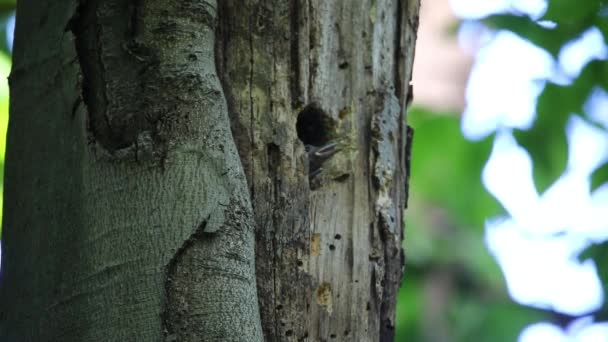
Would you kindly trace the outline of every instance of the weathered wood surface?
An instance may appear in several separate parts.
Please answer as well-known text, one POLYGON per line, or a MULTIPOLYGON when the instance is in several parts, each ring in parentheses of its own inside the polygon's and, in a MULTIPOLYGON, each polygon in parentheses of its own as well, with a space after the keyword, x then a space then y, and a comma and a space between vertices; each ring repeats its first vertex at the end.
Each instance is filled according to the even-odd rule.
POLYGON ((321 341, 333 339, 359 341, 393 340, 396 295, 402 276, 402 213, 407 197, 405 104, 411 73, 418 16, 419 2, 394 0, 316 1, 234 1, 222 1, 218 9, 220 18, 216 54, 218 68, 228 102, 233 131, 247 177, 256 220, 256 271, 264 334, 268 341, 321 341), (312 190, 308 180, 304 144, 320 145, 336 138, 340 139, 343 149, 327 161, 312 190), (305 121, 305 127, 297 128, 298 118, 305 121))

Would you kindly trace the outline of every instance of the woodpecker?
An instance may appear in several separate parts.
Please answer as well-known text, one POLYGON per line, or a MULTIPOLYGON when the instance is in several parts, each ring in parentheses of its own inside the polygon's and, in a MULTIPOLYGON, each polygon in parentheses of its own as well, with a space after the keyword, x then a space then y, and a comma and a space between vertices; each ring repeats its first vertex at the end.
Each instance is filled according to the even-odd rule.
POLYGON ((330 158, 341 149, 338 142, 334 140, 329 142, 326 144, 321 146, 309 145, 310 144, 305 145, 305 150, 308 156, 309 174, 309 178, 312 179, 319 174, 322 170, 322 164, 330 158))

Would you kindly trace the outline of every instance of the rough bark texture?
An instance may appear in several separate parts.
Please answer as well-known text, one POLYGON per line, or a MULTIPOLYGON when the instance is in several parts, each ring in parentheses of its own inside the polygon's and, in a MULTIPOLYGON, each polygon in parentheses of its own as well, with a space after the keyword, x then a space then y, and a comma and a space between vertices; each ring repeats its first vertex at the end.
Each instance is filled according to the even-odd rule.
POLYGON ((0 341, 391 341, 394 337, 395 299, 402 275, 402 211, 406 204, 409 136, 404 118, 420 0, 285 1, 281 0, 143 0, 23 1, 19 2, 11 88, 11 106, 6 168, 2 269, 0 288, 0 341), (336 140, 340 151, 323 163, 319 173, 311 176, 304 144, 319 146, 336 140))
POLYGON ((390 341, 394 338, 395 301, 401 278, 404 259, 402 248, 402 211, 407 199, 407 137, 411 137, 403 119, 412 65, 419 1, 392 0, 316 1, 231 1, 220 2, 217 63, 228 101, 233 131, 248 180, 256 221, 256 272, 264 336, 269 341, 323 341, 327 340, 390 341), (304 144, 320 145, 338 139, 342 150, 324 163, 321 175, 309 179, 304 144))

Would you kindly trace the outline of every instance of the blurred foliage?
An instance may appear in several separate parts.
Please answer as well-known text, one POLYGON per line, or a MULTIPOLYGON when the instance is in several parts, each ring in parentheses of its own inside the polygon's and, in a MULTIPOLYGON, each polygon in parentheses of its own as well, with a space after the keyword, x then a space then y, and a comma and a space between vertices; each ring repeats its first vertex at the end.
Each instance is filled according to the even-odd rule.
MULTIPOLYGON (((590 61, 577 77, 565 85, 548 82, 538 100, 537 109, 537 118, 533 128, 525 132, 516 132, 517 141, 529 151, 534 163, 535 181, 540 191, 545 190, 564 170, 567 158, 567 148, 565 130, 566 123, 572 115, 577 115, 591 124, 606 129, 592 121, 586 111, 585 105, 592 91, 597 87, 608 93, 608 62, 604 59, 590 61)), ((511 15, 490 16, 485 22, 493 28, 510 30, 529 40, 557 57, 564 45, 579 38, 582 33, 597 27, 603 36, 604 44, 608 44, 608 0, 598 0, 575 1, 569 0, 550 0, 547 11, 540 21, 549 21, 555 24, 554 28, 538 23, 527 17, 511 15)), ((608 243, 600 243, 592 246, 579 257, 583 259, 591 258, 598 267, 598 273, 606 291, 608 280, 608 243)), ((608 163, 605 163, 594 171, 591 180, 591 192, 603 185, 608 187, 608 163)), ((596 320, 608 320, 608 307, 605 302, 596 316, 596 320)), ((606 115, 608 110, 604 107, 602 115, 606 115)))
MULTIPOLYGON (((502 212, 501 208, 484 189, 479 176, 492 146, 490 138, 480 143, 473 143, 464 139, 461 133, 458 116, 453 113, 445 115, 439 115, 420 109, 413 109, 409 115, 409 122, 415 129, 415 142, 412 148, 413 161, 412 166, 410 198, 414 198, 408 212, 408 227, 406 232, 409 243, 407 252, 412 261, 420 264, 432 262, 442 265, 455 264, 473 266, 469 271, 475 275, 475 279, 494 280, 499 271, 485 249, 482 238, 484 219, 502 212), (467 230, 459 229, 466 226, 467 230)), ((502 285, 502 281, 497 281, 496 285, 502 285)))
MULTIPOLYGON (((593 260, 598 267, 597 271, 598 275, 601 280, 604 290, 608 288, 608 268, 605 263, 608 259, 608 241, 604 241, 604 242, 596 244, 591 245, 584 251, 579 255, 578 259, 582 262, 588 259, 593 260)), ((597 312, 593 313, 596 321, 608 321, 608 305, 604 304, 597 312)))
POLYGON ((9 12, 14 12, 14 9, 15 11, 17 1, 15 0, 0 0, 0 12, 4 12, 2 13, 9 12))
POLYGON ((412 108, 408 115, 408 121, 415 129, 414 143, 412 147, 412 172, 410 182, 410 205, 408 209, 405 233, 407 262, 404 283, 398 299, 397 326, 397 341, 514 341, 521 328, 530 322, 546 317, 546 313, 515 304, 509 299, 500 269, 486 249, 483 238, 484 220, 504 212, 500 205, 483 188, 480 175, 492 147, 491 137, 479 142, 469 142, 462 136, 458 113, 436 113, 420 108, 412 108))
MULTIPOLYGON (((414 107, 408 114, 408 122, 415 128, 410 186, 410 205, 406 214, 405 247, 407 257, 405 278, 399 297, 397 313, 397 341, 516 341, 519 333, 527 325, 541 321, 552 321, 563 324, 556 313, 522 306, 510 301, 500 270, 487 250, 483 240, 484 220, 504 213, 503 209, 486 191, 481 183, 481 171, 490 153, 493 135, 475 144, 462 138, 458 113, 438 113, 414 107)), ((565 171, 568 155, 566 124, 575 115, 597 126, 585 111, 585 105, 592 90, 599 88, 608 91, 608 65, 605 60, 594 60, 587 64, 578 76, 569 81, 558 84, 547 80, 538 80, 546 85, 538 100, 534 126, 528 130, 516 130, 514 134, 518 142, 530 153, 534 167, 534 179, 538 192, 543 192, 565 171)), ((520 13, 490 15, 482 20, 489 28, 509 30, 549 52, 556 60, 565 45, 578 39, 585 32, 594 27, 598 28, 608 43, 608 0, 550 0, 545 15, 536 21, 520 13)), ((597 266, 604 286, 608 284, 608 242, 592 246, 579 257, 592 259, 597 266)), ((608 163, 593 172, 592 189, 608 184, 608 163)), ((595 314, 595 320, 608 320, 608 309, 606 305, 595 314)))
MULTIPOLYGON (((10 25, 11 21, 14 20, 14 10, 4 11, 0 8, 0 37, 8 37, 9 32, 8 31, 12 29, 13 25, 10 25)), ((10 51, 9 40, 0 38, 0 51, 5 55, 10 55, 10 51)))
POLYGON ((9 40, 4 37, 8 37, 9 30, 12 30, 12 26, 8 24, 14 19, 15 10, 16 4, 16 0, 0 0, 0 51, 7 55, 10 55, 10 51, 9 40))
MULTIPOLYGON (((608 260, 608 241, 604 241, 604 242, 596 244, 591 245, 584 251, 578 257, 579 261, 584 261, 588 259, 597 260, 608 260)), ((598 274, 605 288, 608 286, 608 267, 598 267, 598 274)), ((605 264, 600 264, 600 266, 605 266, 605 264)))
MULTIPOLYGON (((0 53, 0 79, 6 80, 0 83, 0 195, 2 194, 3 185, 4 165, 6 141, 6 136, 8 125, 9 94, 8 84, 7 80, 10 70, 11 63, 10 61, 10 57, 4 53, 0 53)), ((2 216, 0 211, 0 238, 2 233, 1 222, 2 216)), ((3 196, 0 196, 0 207, 2 206, 2 202, 3 196)))
POLYGON ((591 190, 595 190, 602 185, 607 184, 608 182, 608 163, 607 163, 597 169, 592 175, 591 180, 591 190))
MULTIPOLYGON (((563 172, 566 165, 567 155, 565 127, 570 115, 581 115, 586 118, 584 107, 591 91, 597 86, 608 92, 608 65, 605 60, 594 60, 587 64, 580 74, 571 83, 564 85, 548 82, 538 100, 536 121, 532 130, 515 132, 518 142, 530 152, 535 168, 534 178, 539 191, 544 191, 563 172)), ((487 18, 484 22, 493 28, 510 30, 549 52, 556 58, 564 45, 579 38, 582 33, 594 27, 599 28, 604 36, 605 44, 608 31, 608 6, 597 0, 581 2, 551 0, 546 14, 541 20, 550 20, 558 25, 554 28, 548 28, 526 16, 506 15, 494 15, 487 18), (571 11, 571 7, 576 7, 577 11, 567 12, 560 12, 564 9, 571 11)), ((604 179, 605 175, 597 175, 596 179, 604 179)))
MULTIPOLYGON (((11 67, 10 54, 10 48, 8 38, 9 23, 14 16, 16 4, 16 0, 0 0, 0 80, 4 80, 0 84, 0 208, 2 208, 3 196, 3 181, 6 139, 8 124, 9 94, 8 79, 11 67)), ((0 240, 2 235, 2 210, 0 210, 0 240)))

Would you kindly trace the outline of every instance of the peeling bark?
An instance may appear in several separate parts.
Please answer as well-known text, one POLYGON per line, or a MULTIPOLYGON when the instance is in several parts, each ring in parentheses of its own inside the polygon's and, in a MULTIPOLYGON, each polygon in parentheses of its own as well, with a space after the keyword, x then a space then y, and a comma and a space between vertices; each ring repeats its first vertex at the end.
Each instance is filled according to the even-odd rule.
POLYGON ((217 57, 218 70, 225 89, 233 131, 247 177, 256 219, 256 272, 264 336, 269 341, 331 340, 393 341, 396 294, 400 284, 404 259, 402 248, 402 213, 407 197, 407 128, 403 119, 410 79, 419 1, 380 1, 234 1, 220 2, 217 57), (323 163, 321 175, 311 178, 304 144, 320 145, 337 140, 341 150, 323 163))

